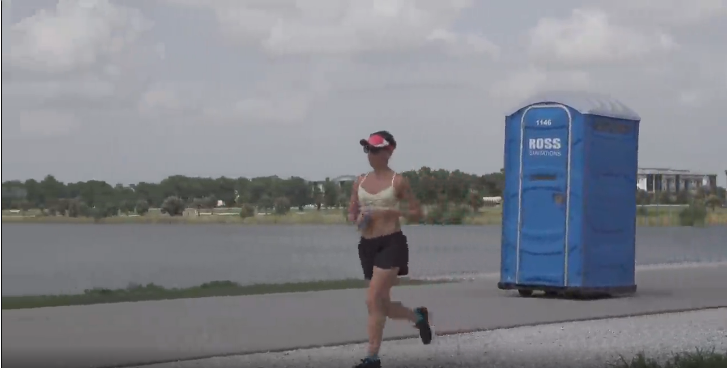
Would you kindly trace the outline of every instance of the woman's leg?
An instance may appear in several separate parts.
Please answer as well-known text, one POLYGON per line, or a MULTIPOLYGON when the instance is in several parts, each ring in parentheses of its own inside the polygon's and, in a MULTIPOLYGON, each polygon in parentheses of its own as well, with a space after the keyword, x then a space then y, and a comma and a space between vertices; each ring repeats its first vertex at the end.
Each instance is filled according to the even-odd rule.
MULTIPOLYGON (((424 344, 429 344, 432 340, 432 334, 431 327, 429 323, 430 319, 430 315, 426 307, 419 307, 415 309, 411 309, 405 306, 400 302, 391 300, 389 291, 388 299, 387 317, 396 320, 406 320, 413 323, 413 327, 419 330, 421 339, 424 344)), ((397 279, 394 285, 398 284, 398 276, 397 279)))
POLYGON ((415 323, 417 320, 417 316, 414 310, 404 306, 401 302, 395 301, 391 301, 391 290, 394 286, 398 285, 400 280, 398 276, 396 276, 393 281, 390 285, 388 289, 389 291, 386 297, 388 303, 387 313, 387 317, 394 320, 406 320, 415 323))
POLYGON ((390 305, 390 290, 397 278, 398 268, 382 269, 374 266, 373 275, 369 283, 366 301, 369 313, 367 329, 369 338, 369 348, 368 353, 370 357, 377 358, 383 336, 383 332, 387 316, 389 315, 390 305))

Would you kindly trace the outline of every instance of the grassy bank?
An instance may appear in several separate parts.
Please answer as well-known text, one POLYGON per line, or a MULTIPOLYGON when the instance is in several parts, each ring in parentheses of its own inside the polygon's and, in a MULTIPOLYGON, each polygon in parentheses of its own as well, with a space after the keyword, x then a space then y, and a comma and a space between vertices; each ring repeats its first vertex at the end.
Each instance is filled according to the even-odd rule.
MULTIPOLYGON (((186 288, 166 288, 155 284, 139 285, 132 285, 122 289, 109 289, 101 288, 87 289, 81 294, 53 295, 25 296, 2 296, 2 310, 98 304, 191 298, 198 298, 222 296, 237 296, 300 292, 365 288, 367 284, 364 280, 354 279, 345 279, 343 280, 319 281, 273 284, 240 285, 231 281, 213 281, 198 286, 186 288)), ((412 286, 441 283, 445 281, 429 281, 409 279, 402 279, 400 284, 412 286)))
MULTIPOLYGON (((28 211, 23 215, 3 211, 2 222, 39 223, 93 223, 116 224, 226 224, 271 225, 281 224, 288 225, 317 225, 346 224, 342 209, 320 210, 322 211, 309 210, 302 212, 294 211, 285 215, 261 214, 246 218, 238 216, 239 209, 227 208, 190 215, 172 217, 160 213, 158 209, 154 209, 144 216, 126 215, 107 218, 96 221, 92 218, 81 217, 73 218, 62 216, 40 216, 38 211, 28 211)), ((637 218, 637 226, 657 226, 662 227, 679 226, 679 207, 652 207, 645 211, 641 211, 637 218)), ((500 207, 482 209, 465 217, 462 223, 468 225, 501 225, 501 211, 500 207)), ((714 211, 708 210, 706 225, 727 225, 727 209, 719 208, 714 211)))
POLYGON ((617 368, 727 368, 727 351, 718 351, 714 350, 696 350, 693 352, 684 352, 675 354, 667 359, 657 359, 649 358, 644 354, 639 354, 630 360, 622 359, 619 363, 611 366, 617 368))

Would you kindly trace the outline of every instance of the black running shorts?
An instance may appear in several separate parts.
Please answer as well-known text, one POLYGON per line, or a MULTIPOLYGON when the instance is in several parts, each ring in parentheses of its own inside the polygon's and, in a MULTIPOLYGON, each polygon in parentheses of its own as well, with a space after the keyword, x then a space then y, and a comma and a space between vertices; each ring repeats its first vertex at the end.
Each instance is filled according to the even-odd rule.
POLYGON ((399 268, 398 276, 408 275, 409 250, 408 248, 407 237, 400 231, 388 235, 374 238, 361 238, 358 247, 359 256, 363 270, 364 276, 366 280, 370 280, 373 275, 373 271, 374 267, 385 269, 399 268))

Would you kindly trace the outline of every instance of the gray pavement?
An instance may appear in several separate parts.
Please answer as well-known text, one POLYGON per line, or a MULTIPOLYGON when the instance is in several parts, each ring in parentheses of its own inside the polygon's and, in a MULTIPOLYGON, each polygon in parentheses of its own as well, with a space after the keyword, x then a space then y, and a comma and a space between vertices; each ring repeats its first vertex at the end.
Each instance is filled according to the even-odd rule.
MULTIPOLYGON (((382 364, 387 368, 467 367, 476 368, 490 367, 535 368, 551 367, 558 368, 568 367, 581 368, 592 367, 605 368, 618 363, 621 358, 629 360, 641 352, 652 358, 662 360, 668 358, 674 352, 695 352, 697 348, 706 350, 727 351, 727 308, 701 311, 542 325, 445 336, 438 339, 434 345, 423 346, 418 338, 389 342, 383 346, 381 353, 382 364)), ((229 368, 252 367, 278 368, 289 367, 332 368, 351 367, 367 352, 365 343, 347 346, 331 347, 276 353, 266 353, 167 363, 149 366, 144 368, 229 368)))
MULTIPOLYGON (((300 293, 259 296, 225 297, 2 311, 2 362, 17 367, 42 364, 48 368, 85 366, 91 367, 129 365, 204 357, 289 349, 366 341, 365 326, 366 313, 363 290, 344 290, 309 293, 300 293)), ((727 306, 727 264, 709 264, 675 267, 651 267, 639 270, 637 277, 639 290, 635 296, 594 301, 576 301, 539 298, 519 298, 516 293, 499 291, 496 287, 497 279, 484 279, 466 283, 398 288, 393 297, 411 306, 426 305, 432 310, 437 331, 450 333, 557 322, 727 306)), ((408 324, 391 322, 386 329, 386 338, 414 336, 415 332, 408 324)))

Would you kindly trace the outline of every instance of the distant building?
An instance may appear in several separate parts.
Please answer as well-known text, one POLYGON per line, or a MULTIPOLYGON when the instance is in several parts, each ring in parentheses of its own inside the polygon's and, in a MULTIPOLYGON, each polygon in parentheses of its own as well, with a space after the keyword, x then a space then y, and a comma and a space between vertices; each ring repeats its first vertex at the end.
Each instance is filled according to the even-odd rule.
POLYGON ((694 191, 700 188, 706 188, 711 191, 715 190, 717 186, 717 174, 695 172, 688 170, 682 170, 663 168, 639 168, 637 175, 637 188, 650 193, 659 192, 669 192, 676 193, 681 192, 694 191))
MULTIPOLYGON (((359 177, 355 175, 343 175, 331 179, 332 182, 334 182, 340 186, 338 187, 343 187, 343 184, 347 182, 353 182, 359 177)), ((325 180, 317 180, 308 182, 312 185, 318 186, 319 190, 323 190, 323 185, 325 182, 325 180)))

